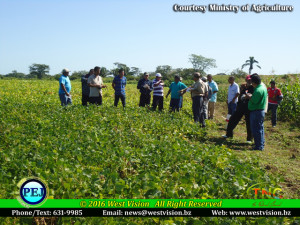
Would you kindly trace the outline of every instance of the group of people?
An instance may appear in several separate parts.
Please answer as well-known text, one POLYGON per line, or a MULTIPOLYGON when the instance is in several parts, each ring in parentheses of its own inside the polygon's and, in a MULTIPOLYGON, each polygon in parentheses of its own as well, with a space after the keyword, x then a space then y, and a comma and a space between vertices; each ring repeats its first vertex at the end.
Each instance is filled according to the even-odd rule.
MULTIPOLYGON (((265 114, 268 110, 272 110, 272 124, 275 128, 277 119, 277 108, 283 96, 280 90, 276 86, 275 81, 270 81, 271 87, 267 88, 262 82, 258 74, 253 74, 246 77, 246 82, 239 87, 232 75, 228 80, 229 84, 227 97, 228 113, 230 117, 227 128, 225 138, 233 137, 233 131, 243 116, 245 116, 247 131, 247 141, 251 142, 253 138, 255 145, 254 150, 264 150, 264 127, 263 125, 265 114)), ((188 92, 191 92, 193 117, 195 123, 200 123, 201 127, 206 127, 205 120, 214 118, 215 106, 217 99, 218 86, 210 74, 203 78, 197 71, 193 75, 194 84, 188 87, 183 83, 181 78, 177 74, 174 78, 174 82, 170 84, 166 99, 171 94, 170 107, 170 111, 174 112, 181 110, 183 103, 183 95, 188 92)), ((150 107, 151 97, 151 92, 153 92, 152 109, 156 110, 157 106, 160 111, 164 108, 164 84, 161 73, 157 73, 154 80, 149 80, 149 73, 144 73, 143 78, 138 81, 137 88, 140 92, 140 96, 139 107, 150 107)), ((90 70, 89 73, 82 77, 82 105, 93 104, 102 105, 102 89, 108 87, 104 84, 100 74, 101 68, 97 66, 90 70)), ((119 69, 119 75, 115 76, 112 82, 112 86, 115 92, 114 106, 117 107, 120 99, 124 108, 126 105, 126 93, 125 89, 127 81, 124 69, 119 69)), ((62 106, 72 104, 71 93, 71 86, 68 69, 63 69, 59 82, 60 85, 59 94, 62 106)))
POLYGON ((264 123, 265 113, 271 110, 272 114, 271 119, 273 127, 276 127, 277 119, 277 110, 278 106, 283 98, 283 96, 279 88, 276 87, 275 81, 271 81, 270 84, 271 86, 267 88, 265 84, 261 80, 258 74, 254 74, 252 75, 248 75, 245 79, 246 83, 242 84, 240 88, 234 81, 234 77, 229 77, 228 81, 230 84, 228 90, 227 104, 228 106, 228 115, 230 115, 226 131, 226 135, 222 135, 225 138, 233 137, 233 131, 238 124, 244 115, 245 117, 247 132, 247 142, 251 142, 253 138, 255 146, 253 150, 263 150, 265 142, 264 137, 264 123))
MULTIPOLYGON (((191 92, 193 104, 192 108, 195 122, 200 123, 202 127, 205 127, 205 119, 213 119, 215 104, 217 98, 218 86, 212 79, 212 75, 209 75, 201 78, 200 73, 193 73, 193 78, 195 82, 192 86, 188 87, 182 82, 182 78, 177 75, 174 78, 174 80, 169 87, 169 91, 165 97, 167 98, 171 94, 170 107, 170 111, 174 112, 176 111, 180 111, 183 105, 183 95, 187 92, 191 92)), ((164 107, 164 88, 165 84, 162 80, 162 74, 157 73, 154 80, 149 80, 149 74, 145 72, 142 79, 138 80, 137 88, 140 92, 140 97, 139 106, 141 107, 150 106, 151 98, 151 94, 153 91, 152 109, 155 111, 157 107, 161 112, 164 107)), ((82 87, 82 105, 92 104, 101 105, 102 103, 102 89, 107 87, 103 82, 101 75, 100 77, 101 68, 97 66, 95 68, 90 70, 88 74, 81 77, 82 87)), ((125 75, 124 69, 119 69, 119 75, 115 76, 112 83, 112 86, 115 91, 115 96, 114 105, 117 106, 120 99, 124 108, 126 105, 126 94, 125 89, 127 81, 125 75)), ((71 85, 69 77, 69 69, 63 69, 62 74, 59 80, 60 87, 59 90, 59 94, 62 106, 72 104, 71 94, 70 96, 71 89, 71 85)))

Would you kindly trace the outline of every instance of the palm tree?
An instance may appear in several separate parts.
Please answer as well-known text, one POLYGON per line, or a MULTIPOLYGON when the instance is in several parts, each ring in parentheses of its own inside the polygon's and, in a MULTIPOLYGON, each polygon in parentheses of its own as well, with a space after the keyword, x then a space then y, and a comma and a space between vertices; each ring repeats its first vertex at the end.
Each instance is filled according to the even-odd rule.
MULTIPOLYGON (((257 63, 257 64, 260 63, 256 60, 255 60, 253 56, 248 58, 250 58, 249 60, 245 60, 247 61, 242 65, 242 69, 246 66, 250 66, 249 69, 249 75, 250 75, 253 68, 253 65, 257 63)), ((262 68, 258 65, 256 65, 257 67, 261 69, 262 68)))

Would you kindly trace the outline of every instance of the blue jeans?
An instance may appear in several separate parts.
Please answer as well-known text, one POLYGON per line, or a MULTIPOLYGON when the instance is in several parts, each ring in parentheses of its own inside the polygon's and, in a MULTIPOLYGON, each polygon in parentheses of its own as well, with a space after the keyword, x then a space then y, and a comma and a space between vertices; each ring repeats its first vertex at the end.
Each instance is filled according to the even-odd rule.
POLYGON ((277 120, 277 112, 278 104, 274 104, 268 103, 268 111, 271 110, 272 114, 271 116, 272 126, 276 126, 277 120))
POLYGON ((65 94, 59 94, 60 99, 61 103, 62 106, 66 106, 67 105, 72 104, 72 100, 70 96, 68 96, 65 94))
POLYGON ((233 115, 236 110, 237 106, 237 103, 228 103, 228 114, 233 115))
POLYGON ((250 123, 251 129, 255 144, 254 150, 263 150, 265 141, 264 138, 264 124, 263 126, 265 114, 264 110, 257 110, 255 111, 251 111, 250 114, 250 123))

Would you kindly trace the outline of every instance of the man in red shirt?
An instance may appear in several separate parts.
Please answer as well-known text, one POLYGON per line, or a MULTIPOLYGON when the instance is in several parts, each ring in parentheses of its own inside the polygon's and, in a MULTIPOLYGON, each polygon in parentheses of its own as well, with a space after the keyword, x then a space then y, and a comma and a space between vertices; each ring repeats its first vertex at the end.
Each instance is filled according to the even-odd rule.
POLYGON ((277 114, 278 102, 279 101, 281 100, 283 96, 280 89, 277 88, 276 85, 275 81, 271 81, 270 84, 272 86, 267 89, 268 93, 268 111, 271 110, 272 112, 271 120, 272 122, 272 126, 275 127, 276 127, 277 118, 277 114))

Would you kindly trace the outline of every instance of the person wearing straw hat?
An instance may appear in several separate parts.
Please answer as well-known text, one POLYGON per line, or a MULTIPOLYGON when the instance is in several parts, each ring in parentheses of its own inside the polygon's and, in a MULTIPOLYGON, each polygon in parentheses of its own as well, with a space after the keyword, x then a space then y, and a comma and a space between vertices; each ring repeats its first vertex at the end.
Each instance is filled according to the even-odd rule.
POLYGON ((62 107, 67 105, 72 104, 71 93, 70 95, 71 89, 71 83, 69 78, 69 74, 70 70, 66 68, 62 70, 62 74, 60 78, 59 79, 59 95, 62 107))

